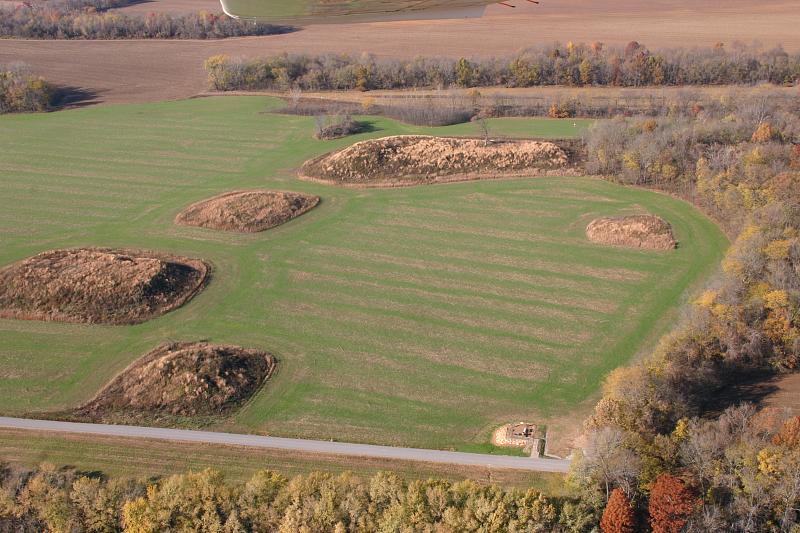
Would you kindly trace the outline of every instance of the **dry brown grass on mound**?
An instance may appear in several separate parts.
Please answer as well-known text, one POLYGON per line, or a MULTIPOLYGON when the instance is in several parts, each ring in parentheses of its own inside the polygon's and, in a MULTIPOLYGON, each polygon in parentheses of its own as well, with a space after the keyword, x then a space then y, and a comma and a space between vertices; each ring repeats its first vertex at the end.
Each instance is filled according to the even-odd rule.
POLYGON ((548 173, 564 173, 570 161, 565 151, 554 143, 541 141, 519 141, 487 142, 475 139, 449 138, 413 135, 407 135, 362 141, 342 150, 308 161, 301 170, 301 176, 310 179, 352 186, 391 186, 503 177, 538 175, 548 173))
POLYGON ((277 226, 305 213, 317 205, 321 201, 319 197, 300 193, 262 190, 236 191, 224 194, 193 204, 176 216, 176 224, 220 230, 251 233, 258 232, 277 226))
POLYGON ((141 251, 101 249, 68 249, 48 251, 0 269, 0 318, 6 318, 100 324, 134 324, 161 315, 182 305, 201 289, 208 276, 209 268, 203 261, 141 251))
POLYGON ((71 417, 107 421, 126 421, 140 419, 151 419, 160 415, 175 416, 206 416, 220 414, 240 405, 254 394, 275 369, 276 359, 266 352, 229 345, 185 342, 162 344, 132 364, 100 391, 94 399, 71 413, 71 417))
POLYGON ((661 250, 674 249, 677 244, 674 238, 671 225, 659 217, 652 215, 633 215, 618 217, 605 217, 593 220, 587 227, 586 232, 587 236, 591 241, 603 244, 649 249, 661 250))

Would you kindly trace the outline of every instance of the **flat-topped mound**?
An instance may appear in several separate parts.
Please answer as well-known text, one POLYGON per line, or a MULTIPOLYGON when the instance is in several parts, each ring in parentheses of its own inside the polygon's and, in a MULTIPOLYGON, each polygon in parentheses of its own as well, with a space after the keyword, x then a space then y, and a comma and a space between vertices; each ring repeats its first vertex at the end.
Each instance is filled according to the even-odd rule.
POLYGON ((320 197, 300 193, 264 190, 254 190, 250 191, 236 191, 227 193, 193 204, 176 216, 176 224, 227 231, 248 233, 264 231, 284 223, 310 210, 319 203, 320 197))
POLYGON ((330 153, 306 162, 301 171, 301 177, 336 184, 354 186, 396 186, 491 178, 529 176, 564 173, 569 165, 568 154, 554 142, 540 141, 513 141, 487 142, 475 139, 437 137, 416 135, 405 135, 362 141, 336 152, 330 153))
POLYGON ((648 249, 661 250, 674 249, 677 245, 670 224, 659 217, 654 215, 631 215, 618 217, 604 217, 593 220, 587 227, 586 232, 587 236, 591 241, 602 244, 648 249))
POLYGON ((101 390, 93 400, 69 414, 79 418, 110 421, 126 421, 164 416, 207 416, 221 414, 242 404, 258 390, 275 369, 276 360, 271 354, 258 350, 203 342, 163 343, 132 364, 101 390))
POLYGON ((203 261, 150 252, 91 248, 87 249, 68 249, 48 251, 5 267, 0 272, 0 317, 7 318, 98 324, 136 324, 166 313, 182 305, 201 289, 208 276, 208 267, 203 261))

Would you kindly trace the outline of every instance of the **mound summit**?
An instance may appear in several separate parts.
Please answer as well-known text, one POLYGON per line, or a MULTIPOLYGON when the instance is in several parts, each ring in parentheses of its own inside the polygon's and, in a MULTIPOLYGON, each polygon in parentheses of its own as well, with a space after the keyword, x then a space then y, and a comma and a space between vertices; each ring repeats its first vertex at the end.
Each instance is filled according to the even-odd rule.
POLYGON ((7 318, 98 324, 136 324, 168 312, 184 304, 202 288, 208 276, 209 266, 199 260, 141 251, 86 248, 48 251, 10 265, 0 270, 0 317, 7 318))
POLYGON ((317 196, 289 192, 260 190, 236 191, 223 194, 193 204, 177 215, 175 222, 180 225, 193 226, 226 231, 250 233, 263 231, 277 226, 305 213, 317 205, 321 199, 317 196))
POLYGON ((191 416, 220 414, 240 405, 255 393, 276 368, 276 359, 266 352, 229 345, 214 344, 203 342, 164 343, 136 361, 110 382, 90 402, 70 413, 74 417, 95 420, 113 420, 124 421, 166 416, 191 416))
POLYGON ((663 250, 674 249, 677 245, 670 224, 659 217, 654 215, 632 215, 617 217, 604 217, 593 220, 586 228, 587 237, 594 242, 602 244, 657 250, 663 250))
POLYGON ((566 152, 553 142, 541 141, 507 141, 487 143, 476 139, 439 137, 416 135, 403 135, 362 141, 336 152, 324 155, 306 162, 301 169, 301 177, 318 181, 353 186, 397 186, 491 178, 564 173, 569 164, 569 158, 566 152))

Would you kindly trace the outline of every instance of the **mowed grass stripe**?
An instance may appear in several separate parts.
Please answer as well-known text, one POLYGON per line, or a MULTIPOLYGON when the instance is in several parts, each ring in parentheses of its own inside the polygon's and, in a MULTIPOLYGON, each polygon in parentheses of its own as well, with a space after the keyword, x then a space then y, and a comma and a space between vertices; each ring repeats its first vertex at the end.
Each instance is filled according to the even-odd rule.
MULTIPOLYGON (((351 225, 350 239, 367 250, 372 247, 376 235, 391 231, 395 240, 395 246, 405 249, 418 250, 420 255, 446 257, 446 253, 472 254, 477 256, 486 255, 494 255, 500 257, 505 261, 516 258, 529 264, 533 261, 547 261, 562 264, 567 261, 584 266, 607 268, 617 275, 639 277, 639 270, 651 267, 657 269, 666 261, 670 260, 669 253, 633 252, 623 249, 599 250, 597 246, 587 241, 586 236, 545 239, 522 243, 518 241, 500 238, 484 239, 469 234, 465 227, 456 232, 453 228, 442 229, 438 232, 417 226, 373 223, 367 231, 351 225), (452 243, 456 238, 459 242, 459 249, 449 246, 443 248, 443 244, 452 243), (576 255, 573 251, 582 247, 587 253, 583 255, 576 255)), ((543 231, 544 227, 528 228, 527 233, 543 231)))
POLYGON ((393 254, 388 250, 384 253, 363 251, 358 253, 343 247, 331 246, 318 246, 309 251, 325 259, 334 267, 338 261, 345 263, 352 263, 379 271, 386 270, 390 271, 398 269, 410 271, 433 272, 447 276, 474 276, 480 279, 499 279, 506 283, 511 282, 522 285, 547 286, 557 290, 566 290, 581 291, 586 294, 606 294, 616 292, 621 281, 603 279, 598 277, 577 274, 567 271, 555 271, 539 268, 516 269, 501 265, 491 265, 485 263, 465 260, 439 261, 420 257, 416 258, 393 254))
MULTIPOLYGON (((280 103, 262 97, 227 97, 143 105, 95 107, 50 114, 0 117, 0 191, 0 266, 53 247, 118 246, 163 250, 212 262, 213 282, 188 305, 151 322, 131 327, 96 327, 0 320, 0 394, 3 414, 28 414, 67 408, 83 402, 137 357, 163 341, 207 339, 269 350, 280 360, 278 373, 239 413, 211 425, 227 430, 417 446, 457 447, 487 440, 492 425, 521 418, 541 422, 567 414, 595 394, 605 373, 630 359, 664 329, 689 288, 714 269, 726 242, 711 223, 685 204, 668 197, 585 178, 541 178, 477 182, 386 190, 344 189, 298 180, 293 170, 306 159, 365 138, 402 133, 454 133, 472 128, 416 128, 370 117, 378 131, 329 142, 313 140, 313 118, 264 114, 280 103), (320 194, 323 203, 307 214, 267 233, 237 236, 173 225, 173 217, 186 205, 222 192, 245 188, 270 188, 320 194), (675 225, 682 248, 664 255, 599 247, 587 242, 583 233, 591 217, 642 211, 659 213, 675 225)), ((497 122, 497 134, 539 127, 552 129, 555 121, 497 122)))
POLYGON ((531 313, 523 319, 502 314, 495 308, 486 308, 462 306, 426 304, 414 298, 404 301, 399 298, 369 298, 364 295, 348 291, 338 293, 332 292, 321 298, 320 287, 309 286, 304 290, 295 290, 290 294, 300 301, 310 301, 360 312, 364 311, 377 316, 385 316, 417 322, 422 324, 461 329, 465 327, 473 331, 483 331, 501 336, 510 335, 516 338, 528 338, 549 343, 554 346, 563 347, 573 346, 586 341, 591 335, 584 324, 574 323, 543 314, 531 313), (571 338, 570 343, 563 343, 563 338, 571 338))
POLYGON ((523 286, 517 282, 505 282, 497 279, 479 275, 451 277, 443 276, 436 272, 430 272, 381 271, 362 267, 346 266, 329 263, 318 263, 302 262, 310 276, 320 276, 335 272, 341 279, 383 283, 398 288, 416 287, 422 283, 430 292, 437 291, 464 296, 493 297, 509 300, 517 299, 531 304, 544 303, 564 309, 573 309, 601 313, 613 312, 617 309, 619 302, 613 299, 614 294, 609 294, 609 299, 599 299, 597 293, 572 291, 568 294, 557 293, 549 287, 538 285, 523 286), (345 274, 350 277, 340 277, 345 274), (316 266, 316 270, 311 269, 316 266))
POLYGON ((337 293, 352 294, 356 292, 364 294, 372 300, 391 295, 393 301, 417 302, 421 305, 436 307, 455 307, 463 309, 503 311, 511 316, 534 316, 538 315, 576 321, 581 326, 595 324, 603 319, 603 313, 536 300, 527 300, 505 297, 501 298, 478 294, 474 291, 460 295, 451 290, 442 290, 426 285, 403 284, 402 286, 392 285, 381 279, 369 281, 362 278, 358 280, 294 270, 290 273, 294 279, 303 280, 304 290, 318 293, 323 290, 329 291, 332 284, 337 286, 337 293))

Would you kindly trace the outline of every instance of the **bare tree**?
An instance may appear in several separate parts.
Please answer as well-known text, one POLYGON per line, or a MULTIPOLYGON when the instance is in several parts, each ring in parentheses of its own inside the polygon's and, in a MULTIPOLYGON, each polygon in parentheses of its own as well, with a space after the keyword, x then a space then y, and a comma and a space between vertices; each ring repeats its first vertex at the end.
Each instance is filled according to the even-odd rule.
POLYGON ((624 445, 624 433, 616 428, 604 427, 589 434, 587 445, 585 449, 585 461, 584 466, 588 474, 596 478, 605 487, 606 502, 613 486, 619 487, 630 497, 635 494, 636 480, 641 468, 640 460, 636 453, 624 445))

